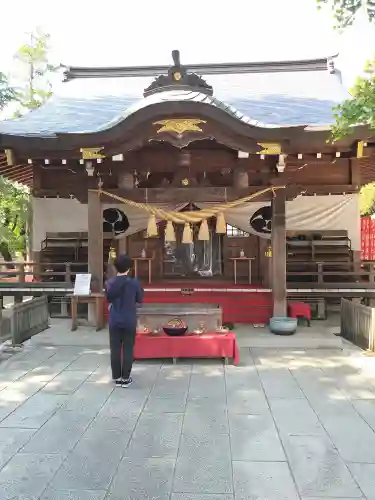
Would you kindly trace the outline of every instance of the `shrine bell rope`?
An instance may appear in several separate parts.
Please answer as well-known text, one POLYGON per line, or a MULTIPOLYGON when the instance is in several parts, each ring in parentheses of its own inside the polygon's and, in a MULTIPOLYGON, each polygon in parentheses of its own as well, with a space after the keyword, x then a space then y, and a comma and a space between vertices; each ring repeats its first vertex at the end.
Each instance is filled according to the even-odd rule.
POLYGON ((150 217, 147 228, 147 237, 153 237, 158 236, 158 231, 156 218, 167 221, 167 226, 165 232, 165 237, 166 241, 176 241, 173 224, 185 224, 182 240, 183 243, 191 243, 192 239, 191 228, 190 224, 194 224, 201 223, 198 238, 200 240, 209 240, 209 232, 206 220, 217 215, 216 228, 216 234, 226 234, 226 224, 224 216, 224 212, 229 209, 234 208, 266 193, 270 191, 275 192, 276 190, 285 188, 285 186, 276 186, 266 188, 242 198, 230 202, 223 203, 213 207, 196 211, 179 212, 164 210, 145 203, 138 203, 133 201, 108 192, 101 189, 89 191, 97 192, 99 196, 104 195, 112 198, 120 202, 138 209, 143 210, 149 213, 150 217))

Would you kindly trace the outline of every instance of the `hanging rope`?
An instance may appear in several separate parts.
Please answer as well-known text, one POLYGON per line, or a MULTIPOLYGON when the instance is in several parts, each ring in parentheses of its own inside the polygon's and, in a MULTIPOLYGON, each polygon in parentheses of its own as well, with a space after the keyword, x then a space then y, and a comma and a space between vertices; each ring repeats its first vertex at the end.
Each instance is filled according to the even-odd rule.
POLYGON ((228 203, 223 203, 211 208, 203 209, 198 211, 184 212, 167 211, 145 203, 138 203, 100 189, 96 190, 91 189, 88 191, 96 192, 100 195, 104 195, 112 198, 120 202, 141 210, 144 210, 150 214, 160 219, 173 222, 179 224, 192 224, 201 222, 206 219, 213 217, 227 210, 238 206, 254 199, 270 191, 274 191, 285 188, 285 186, 275 186, 266 188, 242 198, 233 201, 228 203))
MULTIPOLYGON (((275 195, 275 190, 285 188, 285 186, 269 187, 247 196, 230 202, 223 203, 208 209, 204 209, 197 211, 178 212, 163 210, 151 205, 147 203, 138 203, 108 192, 101 189, 101 184, 98 190, 88 190, 90 191, 97 192, 99 196, 104 195, 140 210, 144 210, 150 214, 147 227, 147 237, 154 237, 158 236, 158 230, 156 218, 167 221, 165 232, 165 241, 172 242, 176 242, 176 236, 174 230, 173 223, 180 224, 184 224, 184 228, 182 238, 182 243, 190 243, 193 241, 191 224, 201 223, 200 229, 198 235, 198 240, 207 241, 210 239, 207 219, 216 216, 216 234, 226 234, 226 223, 224 215, 224 211, 236 207, 262 195, 270 191, 275 195)), ((147 199, 147 189, 146 191, 146 201, 147 199)), ((225 191, 225 200, 226 198, 226 189, 225 191)))

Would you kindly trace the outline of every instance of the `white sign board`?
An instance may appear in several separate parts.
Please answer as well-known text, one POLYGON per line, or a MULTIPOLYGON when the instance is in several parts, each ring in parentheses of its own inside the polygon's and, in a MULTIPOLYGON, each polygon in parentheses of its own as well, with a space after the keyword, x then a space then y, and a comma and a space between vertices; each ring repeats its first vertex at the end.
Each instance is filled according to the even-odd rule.
POLYGON ((85 296, 90 295, 91 274, 87 273, 85 274, 77 274, 76 277, 73 294, 76 296, 85 296))

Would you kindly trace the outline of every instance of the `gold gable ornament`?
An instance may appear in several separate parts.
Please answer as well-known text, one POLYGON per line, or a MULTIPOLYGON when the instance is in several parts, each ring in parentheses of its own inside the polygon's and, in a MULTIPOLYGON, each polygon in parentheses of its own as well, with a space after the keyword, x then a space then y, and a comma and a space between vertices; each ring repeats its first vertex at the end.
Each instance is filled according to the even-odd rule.
POLYGON ((84 160, 101 159, 105 158, 105 154, 99 153, 105 148, 101 147, 93 147, 91 148, 81 148, 80 151, 82 154, 83 161, 84 160))
POLYGON ((257 154, 262 155, 280 155, 282 150, 280 144, 278 143, 259 143, 257 144, 263 148, 261 151, 257 152, 257 154))
POLYGON ((187 132, 201 132, 204 130, 198 125, 206 123, 206 121, 200 119, 192 118, 183 118, 179 119, 178 118, 174 119, 169 119, 157 121, 152 124, 155 125, 159 125, 162 127, 157 130, 157 134, 164 133, 173 133, 180 137, 187 132))

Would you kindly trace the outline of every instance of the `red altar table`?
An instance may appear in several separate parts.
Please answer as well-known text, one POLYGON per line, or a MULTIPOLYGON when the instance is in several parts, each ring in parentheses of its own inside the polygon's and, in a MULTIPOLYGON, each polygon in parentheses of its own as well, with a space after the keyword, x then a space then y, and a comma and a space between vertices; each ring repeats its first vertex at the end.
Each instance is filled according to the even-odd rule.
POLYGON ((224 358, 226 363, 228 358, 232 358, 235 365, 239 363, 239 352, 235 334, 231 332, 227 334, 218 334, 188 335, 177 337, 168 336, 167 334, 151 335, 137 333, 134 351, 134 359, 155 359, 172 358, 174 363, 177 358, 224 358))

